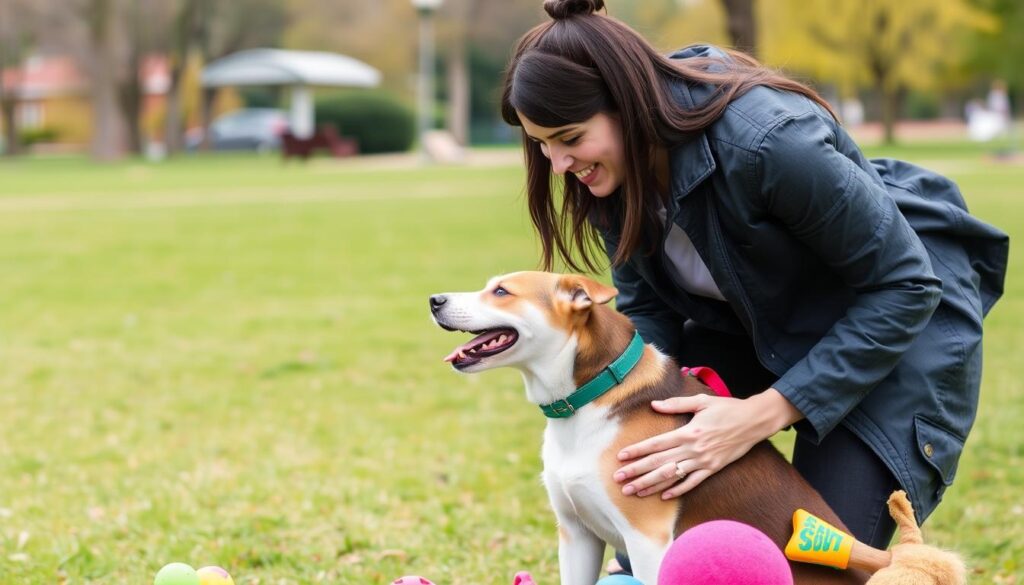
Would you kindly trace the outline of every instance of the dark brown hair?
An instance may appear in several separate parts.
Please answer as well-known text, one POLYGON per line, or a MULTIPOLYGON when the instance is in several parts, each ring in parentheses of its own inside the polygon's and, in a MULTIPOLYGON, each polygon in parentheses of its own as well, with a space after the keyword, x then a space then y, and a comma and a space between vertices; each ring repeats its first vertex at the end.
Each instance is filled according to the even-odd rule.
POLYGON ((522 127, 518 111, 535 124, 548 128, 583 122, 599 112, 616 115, 622 128, 627 174, 618 194, 601 199, 592 196, 570 171, 564 174, 564 193, 560 212, 556 210, 552 189, 551 165, 537 144, 522 133, 527 169, 527 196, 531 218, 541 240, 543 268, 552 269, 556 254, 572 269, 598 271, 593 252, 600 240, 593 223, 607 222, 614 210, 622 218, 621 237, 611 263, 620 266, 645 242, 652 245, 661 229, 651 197, 667 197, 667 193, 659 193, 652 154, 655 147, 675 144, 692 139, 721 116, 730 102, 756 86, 762 85, 804 94, 835 115, 830 106, 810 88, 763 66, 745 54, 728 50, 729 59, 702 57, 674 61, 657 53, 638 33, 616 19, 595 12, 604 8, 604 0, 545 0, 544 7, 553 20, 537 25, 519 40, 505 75, 501 114, 507 123, 522 127), (713 97, 693 109, 687 109, 672 99, 671 84, 678 81, 714 85, 713 97))

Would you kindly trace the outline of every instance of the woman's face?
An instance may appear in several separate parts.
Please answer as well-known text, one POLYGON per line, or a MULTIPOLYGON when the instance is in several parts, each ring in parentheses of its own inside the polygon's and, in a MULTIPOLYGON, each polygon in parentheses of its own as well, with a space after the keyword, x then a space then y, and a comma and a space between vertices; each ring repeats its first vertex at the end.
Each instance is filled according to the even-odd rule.
POLYGON ((555 128, 539 127, 519 112, 519 119, 529 139, 538 143, 544 155, 550 159, 553 172, 560 175, 570 171, 596 197, 605 197, 613 193, 623 183, 625 176, 625 154, 621 128, 617 118, 609 114, 599 113, 584 121, 555 128))

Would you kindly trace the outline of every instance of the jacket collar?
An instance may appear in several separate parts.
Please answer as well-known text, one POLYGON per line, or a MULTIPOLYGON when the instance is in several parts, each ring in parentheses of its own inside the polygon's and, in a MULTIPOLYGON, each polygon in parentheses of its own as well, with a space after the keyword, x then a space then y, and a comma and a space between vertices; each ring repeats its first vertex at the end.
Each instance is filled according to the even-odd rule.
MULTIPOLYGON (((691 138, 669 148, 669 160, 671 179, 671 199, 675 201, 683 198, 691 192, 699 184, 710 176, 716 168, 716 164, 712 155, 710 145, 705 132, 701 132, 691 138)), ((688 110, 695 109, 696 105, 689 88, 682 80, 671 83, 671 89, 674 99, 688 110)))

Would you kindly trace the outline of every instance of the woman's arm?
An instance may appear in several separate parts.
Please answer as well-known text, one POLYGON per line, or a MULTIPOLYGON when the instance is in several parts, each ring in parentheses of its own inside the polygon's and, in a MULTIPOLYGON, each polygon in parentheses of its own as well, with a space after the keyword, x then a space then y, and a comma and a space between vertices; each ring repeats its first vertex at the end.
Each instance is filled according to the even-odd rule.
POLYGON ((844 418, 892 369, 926 325, 941 298, 941 282, 934 274, 927 252, 889 194, 852 160, 836 149, 836 128, 817 113, 812 111, 780 121, 760 143, 750 179, 757 185, 768 213, 786 226, 790 233, 821 258, 856 294, 845 314, 808 353, 772 386, 804 414, 807 423, 798 428, 815 443, 844 418))
POLYGON ((647 495, 664 490, 663 498, 682 494, 747 452, 755 444, 794 422, 811 440, 818 441, 846 416, 892 369, 929 320, 941 296, 941 283, 934 275, 926 250, 885 190, 862 169, 835 148, 835 130, 818 112, 808 112, 784 119, 768 130, 753 151, 749 190, 776 220, 827 263, 856 294, 846 313, 807 354, 766 391, 744 400, 700 396, 674 399, 653 407, 664 413, 694 412, 694 418, 684 427, 623 449, 620 460, 633 460, 615 473, 616 481, 624 482, 623 492, 647 495))

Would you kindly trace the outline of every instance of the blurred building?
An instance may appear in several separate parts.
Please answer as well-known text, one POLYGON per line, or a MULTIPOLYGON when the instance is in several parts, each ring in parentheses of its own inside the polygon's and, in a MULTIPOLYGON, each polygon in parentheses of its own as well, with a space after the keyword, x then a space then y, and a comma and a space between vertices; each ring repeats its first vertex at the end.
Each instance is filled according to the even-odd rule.
MULTIPOLYGON (((73 58, 69 56, 49 56, 37 55, 27 59, 23 67, 4 69, 3 74, 4 91, 15 100, 15 119, 20 132, 26 136, 35 136, 43 142, 55 142, 70 148, 83 147, 89 143, 92 133, 92 110, 87 79, 73 58)), ((143 94, 143 120, 161 117, 170 83, 168 60, 164 56, 154 55, 143 58, 139 73, 143 94)))

